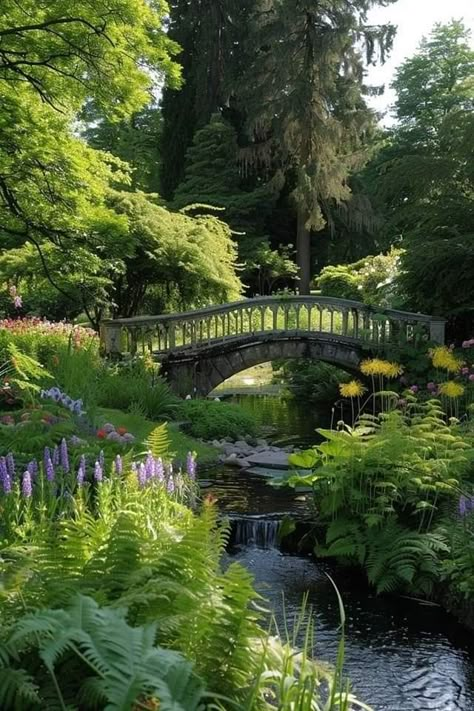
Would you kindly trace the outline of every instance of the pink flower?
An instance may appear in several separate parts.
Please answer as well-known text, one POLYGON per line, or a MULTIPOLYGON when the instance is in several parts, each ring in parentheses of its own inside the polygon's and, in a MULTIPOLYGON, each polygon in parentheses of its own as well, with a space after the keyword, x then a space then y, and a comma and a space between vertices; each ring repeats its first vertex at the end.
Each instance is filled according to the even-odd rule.
POLYGON ((462 375, 466 375, 465 376, 469 374, 469 368, 465 367, 464 366, 461 370, 462 375))
POLYGON ((469 381, 474 382, 474 374, 471 374, 469 377, 469 381))
POLYGON ((410 391, 415 394, 418 393, 419 389, 419 386, 415 385, 413 385, 410 387, 410 391))

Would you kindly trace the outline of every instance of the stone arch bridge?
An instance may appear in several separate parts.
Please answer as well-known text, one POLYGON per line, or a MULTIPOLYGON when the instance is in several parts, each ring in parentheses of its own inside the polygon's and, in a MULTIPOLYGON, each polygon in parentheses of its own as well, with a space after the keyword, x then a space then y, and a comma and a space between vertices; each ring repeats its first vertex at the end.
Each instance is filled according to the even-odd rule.
POLYGON ((213 306, 191 312, 103 321, 101 325, 102 348, 106 355, 114 358, 148 354, 162 364, 162 371, 177 395, 194 394, 204 396, 231 376, 254 365, 282 358, 305 358, 321 360, 341 367, 349 371, 356 371, 362 358, 398 344, 420 344, 424 341, 445 343, 445 321, 425 315, 387 309, 378 310, 355 301, 319 296, 272 296, 213 306))

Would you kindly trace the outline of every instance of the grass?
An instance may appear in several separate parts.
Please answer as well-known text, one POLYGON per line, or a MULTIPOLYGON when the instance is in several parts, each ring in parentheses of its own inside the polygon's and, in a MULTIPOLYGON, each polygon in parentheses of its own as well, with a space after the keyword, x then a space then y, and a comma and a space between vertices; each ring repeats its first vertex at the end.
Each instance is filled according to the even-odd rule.
MULTIPOLYGON (((214 447, 205 444, 194 438, 187 435, 181 431, 176 423, 169 423, 168 428, 171 444, 171 452, 175 454, 176 459, 184 461, 188 452, 192 451, 196 453, 198 460, 201 464, 209 464, 217 461, 218 453, 214 447)), ((120 410, 104 408, 99 408, 98 413, 101 418, 106 422, 110 422, 116 427, 124 427, 136 437, 139 442, 144 441, 151 431, 155 428, 157 423, 149 420, 138 414, 134 414, 126 413, 120 410)))

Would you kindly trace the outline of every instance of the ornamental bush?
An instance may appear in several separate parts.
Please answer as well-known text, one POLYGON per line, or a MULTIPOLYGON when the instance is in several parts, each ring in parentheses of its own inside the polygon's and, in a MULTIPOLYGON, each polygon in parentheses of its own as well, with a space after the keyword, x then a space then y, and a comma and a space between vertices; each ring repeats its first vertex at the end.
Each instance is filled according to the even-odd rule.
POLYGON ((223 438, 238 439, 245 436, 255 436, 257 429, 257 422, 252 416, 237 405, 206 400, 190 400, 182 403, 179 407, 178 414, 185 422, 185 426, 189 434, 200 439, 209 440, 223 438))

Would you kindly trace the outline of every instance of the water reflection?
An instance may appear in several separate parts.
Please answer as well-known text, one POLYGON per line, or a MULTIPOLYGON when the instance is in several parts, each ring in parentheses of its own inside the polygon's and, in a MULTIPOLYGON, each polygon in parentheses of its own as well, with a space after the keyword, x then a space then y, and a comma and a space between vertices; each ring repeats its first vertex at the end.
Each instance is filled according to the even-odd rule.
POLYGON ((239 395, 232 398, 232 401, 254 416, 259 425, 272 440, 283 444, 292 442, 305 446, 311 446, 317 439, 316 429, 320 427, 329 427, 331 420, 331 412, 329 407, 325 406, 318 408, 312 404, 298 403, 295 399, 264 395, 239 395))
POLYGON ((315 657, 335 662, 339 637, 339 610, 335 593, 325 573, 330 572, 342 594, 347 618, 346 673, 351 679, 354 692, 373 707, 375 711, 472 711, 474 707, 474 644, 471 635, 440 609, 390 597, 375 597, 349 573, 322 562, 303 557, 282 555, 277 551, 248 547, 231 557, 247 567, 255 576, 258 589, 271 604, 276 613, 277 620, 282 623, 282 594, 284 594, 286 614, 289 619, 298 614, 303 594, 309 591, 309 600, 314 609, 315 627, 315 657))

